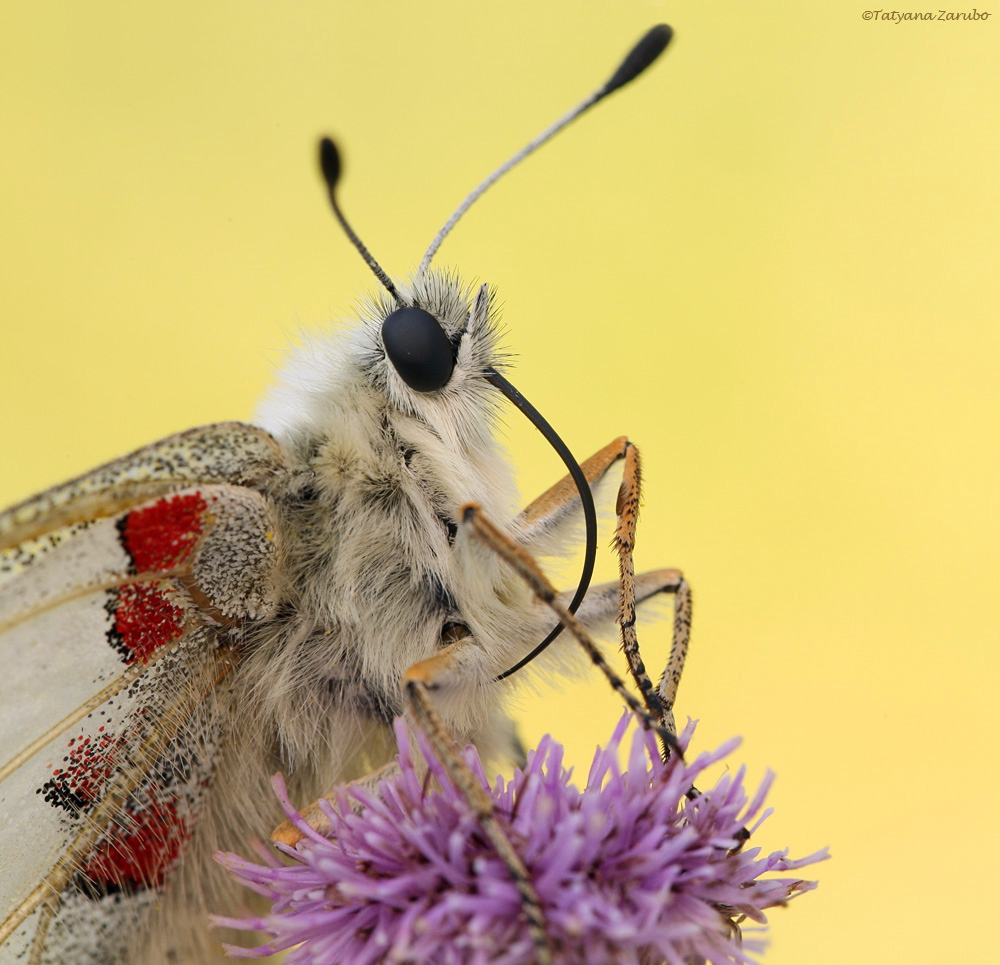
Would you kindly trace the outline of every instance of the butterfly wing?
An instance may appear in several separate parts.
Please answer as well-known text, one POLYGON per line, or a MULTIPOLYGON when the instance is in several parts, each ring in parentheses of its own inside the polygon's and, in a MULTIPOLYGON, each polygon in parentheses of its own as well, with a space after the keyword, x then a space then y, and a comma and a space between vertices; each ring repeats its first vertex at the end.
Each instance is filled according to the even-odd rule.
POLYGON ((217 687, 238 659, 233 640, 245 623, 263 618, 271 608, 278 546, 271 503, 257 488, 284 471, 280 448, 267 434, 251 426, 231 423, 197 429, 169 438, 14 507, 0 517, 0 692, 0 961, 88 961, 129 937, 129 921, 139 921, 143 906, 155 902, 194 827, 213 767, 217 687))

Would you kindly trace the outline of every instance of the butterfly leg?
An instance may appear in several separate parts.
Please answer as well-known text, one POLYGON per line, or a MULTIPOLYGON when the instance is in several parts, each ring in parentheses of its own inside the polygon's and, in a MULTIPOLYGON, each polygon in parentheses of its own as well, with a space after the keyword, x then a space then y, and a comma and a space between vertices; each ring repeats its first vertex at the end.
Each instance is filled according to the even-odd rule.
MULTIPOLYGON (((394 760, 349 783, 352 788, 364 790, 376 794, 378 786, 382 781, 391 780, 397 776, 400 770, 398 762, 394 760)), ((298 812, 301 818, 313 829, 319 833, 328 837, 333 837, 333 826, 318 800, 300 808, 298 812)), ((293 847, 302 841, 304 836, 299 827, 290 820, 286 820, 271 832, 271 841, 293 847)), ((322 797, 326 800, 336 800, 336 792, 332 791, 322 797)), ((360 811, 362 806, 353 801, 351 807, 360 811)))
POLYGON ((646 726, 653 729, 668 746, 677 750, 675 735, 663 725, 657 714, 650 713, 629 691, 624 682, 611 667, 581 621, 570 612, 530 554, 485 517, 478 505, 468 504, 460 509, 461 521, 474 535, 506 561, 525 581, 539 599, 553 610, 630 709, 640 717, 646 726))
POLYGON ((633 677, 651 714, 661 718, 665 727, 672 733, 676 733, 673 708, 689 645, 691 620, 691 594, 689 586, 679 570, 661 570, 663 581, 662 591, 674 594, 674 620, 670 655, 658 687, 654 689, 641 658, 636 631, 636 592, 633 554, 641 493, 641 474, 639 454, 635 446, 627 442, 624 457, 623 475, 616 505, 617 523, 614 542, 619 561, 620 583, 620 600, 619 621, 622 644, 633 677))
MULTIPOLYGON (((518 541, 533 553, 544 552, 545 542, 561 539, 563 528, 577 525, 580 520, 581 505, 579 493, 571 476, 566 475, 534 500, 519 514, 515 521, 518 541)), ((580 464, 584 476, 593 489, 598 487, 611 467, 619 460, 625 458, 627 450, 631 445, 626 437, 622 436, 612 441, 580 464)))
MULTIPOLYGON (((674 617, 671 651, 655 693, 642 661, 635 629, 636 589, 643 577, 635 578, 632 556, 641 495, 641 474, 638 450, 629 443, 625 458, 623 477, 616 506, 617 520, 615 546, 619 558, 620 578, 620 624, 623 649, 629 661, 630 668, 650 713, 658 717, 669 733, 676 734, 673 708, 689 645, 692 609, 690 587, 679 570, 663 570, 655 574, 645 574, 644 578, 657 577, 662 581, 660 591, 674 594, 674 617)), ((739 850, 750 835, 744 827, 734 852, 739 850)), ((669 741, 662 741, 664 757, 669 757, 671 750, 669 741)), ((687 793, 688 798, 696 798, 702 793, 692 786, 687 793)))
POLYGON ((472 637, 465 637, 433 656, 411 666, 404 675, 403 685, 411 715, 430 742, 437 757, 444 767, 451 781, 473 808, 483 830, 511 875, 520 897, 539 965, 549 965, 553 960, 540 900, 524 862, 496 819, 492 799, 458 752, 454 740, 433 703, 431 693, 454 680, 460 681, 465 678, 463 655, 476 647, 472 637))
MULTIPOLYGON (((635 577, 633 553, 641 492, 641 467, 638 448, 622 435, 580 464, 585 477, 592 486, 598 486, 614 464, 622 460, 622 477, 616 504, 617 521, 614 542, 619 561, 618 616, 622 645, 630 670, 650 715, 663 718, 664 726, 672 733, 676 733, 672 710, 689 643, 691 618, 691 594, 689 585, 678 569, 664 569, 635 577), (658 687, 654 688, 641 658, 636 631, 635 604, 657 592, 672 593, 675 598, 672 641, 670 657, 658 687)), ((579 515, 581 501, 571 478, 567 475, 530 504, 517 518, 522 534, 518 542, 537 553, 546 540, 579 515)), ((577 616, 584 617, 590 603, 606 591, 606 587, 593 587, 577 616)))

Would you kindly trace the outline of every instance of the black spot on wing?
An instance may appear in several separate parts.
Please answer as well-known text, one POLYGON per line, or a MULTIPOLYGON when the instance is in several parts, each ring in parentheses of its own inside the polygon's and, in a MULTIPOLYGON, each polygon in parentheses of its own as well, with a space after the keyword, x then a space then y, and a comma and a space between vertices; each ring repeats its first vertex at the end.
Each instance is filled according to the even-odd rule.
POLYGON ((126 538, 126 533, 131 513, 125 513, 115 521, 115 525, 118 535, 118 541, 124 554, 128 560, 128 571, 131 576, 138 572, 126 538))
POLYGON ((121 597, 120 589, 116 586, 106 591, 103 607, 110 619, 110 625, 105 635, 108 643, 117 654, 123 663, 129 663, 132 658, 132 653, 126 644, 123 636, 119 629, 117 613, 121 597))

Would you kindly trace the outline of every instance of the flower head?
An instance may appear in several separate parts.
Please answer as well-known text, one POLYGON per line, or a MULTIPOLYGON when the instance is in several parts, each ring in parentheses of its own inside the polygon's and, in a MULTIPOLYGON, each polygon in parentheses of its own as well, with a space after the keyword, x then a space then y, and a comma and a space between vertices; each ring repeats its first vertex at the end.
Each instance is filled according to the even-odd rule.
MULTIPOLYGON (((618 751, 628 726, 628 716, 619 723, 606 749, 598 749, 584 789, 578 789, 562 764, 563 747, 547 736, 529 756, 525 769, 489 788, 474 748, 465 749, 466 760, 493 797, 498 819, 526 865, 541 902, 555 960, 560 963, 744 963, 759 942, 742 942, 738 921, 765 922, 764 911, 816 885, 785 873, 826 857, 825 850, 797 860, 740 846, 768 814, 762 807, 773 777, 769 774, 751 800, 743 786, 744 769, 722 777, 709 791, 688 795, 706 768, 732 752, 738 739, 687 764, 676 757, 664 764, 651 734, 635 732, 626 767, 619 768, 618 751)), ((289 867, 262 851, 266 863, 256 864, 230 853, 216 857, 236 877, 273 902, 271 914, 262 918, 216 919, 217 924, 269 933, 273 939, 256 949, 228 948, 230 955, 253 958, 292 948, 285 961, 293 965, 436 962, 445 965, 516 964, 534 962, 534 949, 514 883, 469 806, 425 747, 433 783, 421 778, 414 767, 405 723, 396 721, 400 772, 379 786, 377 796, 356 788, 341 790, 337 804, 322 802, 333 829, 332 840, 316 834, 291 807, 279 777, 274 785, 289 816, 306 836, 296 849, 284 849, 295 862, 289 867), (349 796, 364 808, 351 809, 349 796)), ((690 725, 679 741, 686 748, 694 728, 690 725)))

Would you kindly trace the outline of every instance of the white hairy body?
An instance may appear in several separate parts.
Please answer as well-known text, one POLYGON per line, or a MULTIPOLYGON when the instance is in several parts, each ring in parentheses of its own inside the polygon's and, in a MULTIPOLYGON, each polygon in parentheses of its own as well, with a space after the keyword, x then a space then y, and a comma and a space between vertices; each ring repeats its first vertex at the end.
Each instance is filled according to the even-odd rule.
MULTIPOLYGON (((127 578, 106 576, 122 511, 168 494, 212 493, 214 515, 191 568, 170 586, 170 598, 187 613, 188 627, 141 676, 130 701, 115 693, 122 729, 140 709, 147 720, 151 708, 176 731, 155 765, 132 754, 116 763, 136 805, 166 790, 182 803, 191 831, 162 886, 94 897, 68 883, 52 910, 43 903, 0 950, 0 962, 12 961, 39 936, 39 916, 45 919, 41 962, 207 962, 217 953, 221 936, 203 925, 207 912, 235 914, 243 900, 210 857, 216 849, 238 850, 282 820, 267 783, 275 770, 286 774, 294 799, 304 804, 343 781, 358 779, 392 759, 390 721, 405 708, 400 683, 406 668, 441 651, 457 635, 470 634, 476 645, 463 648, 458 681, 438 688, 434 701, 458 741, 474 741, 486 757, 497 760, 514 753, 514 731, 503 705, 521 675, 499 683, 495 677, 526 654, 553 625, 553 616, 499 558, 465 534, 458 525, 460 506, 473 500, 532 553, 546 553, 579 526, 579 501, 571 499, 542 517, 518 516, 512 472, 492 432, 499 396, 480 376, 489 367, 503 365, 486 287, 473 296, 451 276, 430 272, 405 296, 434 313, 456 345, 455 371, 447 387, 432 394, 416 393, 401 381, 380 347, 379 324, 390 307, 375 300, 349 330, 306 344, 295 353, 261 410, 265 433, 235 424, 171 438, 14 509, 5 518, 16 539, 26 531, 64 534, 28 554, 21 539, 7 598, 23 600, 47 580, 55 579, 54 601, 127 578), (227 654, 223 670, 203 661, 227 654), (172 762, 168 781, 162 773, 165 758, 172 762), (83 515, 86 526, 65 525, 83 515)), ((73 611, 65 633, 75 654, 101 636, 100 616, 108 607, 96 593, 89 625, 73 611)), ((23 808, 25 834, 36 827, 38 803, 30 775, 22 769, 23 781, 3 805, 23 808)), ((68 675, 80 686, 77 700, 113 675, 108 667, 90 675, 78 661, 68 675)), ((591 621, 610 623, 615 610, 605 594, 590 607, 591 621)), ((64 708, 42 707, 36 729, 53 725, 64 708)), ((35 755, 57 759, 67 731, 35 755)), ((16 632, 35 640, 38 618, 20 621, 16 632)), ((56 849, 73 835, 57 828, 48 832, 56 849)), ((6 869, 8 878, 23 871, 17 859, 6 869)), ((124 559, 109 568, 124 573, 124 559)))
MULTIPOLYGON (((243 897, 211 858, 216 849, 239 851, 282 819, 267 782, 276 770, 284 774, 294 801, 304 805, 342 781, 361 779, 392 759, 391 720, 405 709, 403 682, 419 691, 424 724, 434 718, 436 748, 473 740, 487 761, 514 754, 517 742, 504 703, 526 672, 552 672, 554 648, 515 676, 498 681, 545 637, 555 620, 494 550, 514 542, 536 557, 559 552, 582 521, 581 497, 567 478, 517 513, 512 472, 493 435, 503 361, 489 292, 427 267, 452 226, 483 191, 572 120, 643 72, 665 49, 672 31, 659 24, 640 39, 605 84, 525 146, 470 193, 430 244, 413 283, 396 286, 350 229, 335 200, 340 155, 327 138, 319 148, 334 213, 387 292, 365 305, 343 333, 306 343, 292 358, 261 410, 261 427, 232 423, 189 429, 0 513, 0 654, 5 662, 0 724, 0 964, 197 965, 220 959, 222 934, 206 929, 206 913, 238 914, 243 897), (492 550, 463 530, 460 509, 471 502, 496 526, 492 550)), ((691 599, 679 570, 664 570, 634 578, 630 557, 639 502, 639 455, 623 437, 584 462, 578 484, 597 485, 614 463, 624 460, 616 537, 621 563, 621 639, 634 679, 667 725, 687 643, 691 599), (657 701, 638 654, 632 604, 662 592, 675 594, 675 628, 666 688, 657 701)), ((539 901, 511 842, 490 836, 518 884, 538 961, 550 960, 539 901)), ((584 628, 607 629, 619 614, 618 584, 592 589, 576 615, 584 628)), ((605 664, 608 679, 632 706, 639 706, 605 664)), ((604 658, 574 630, 599 666, 604 658)))

